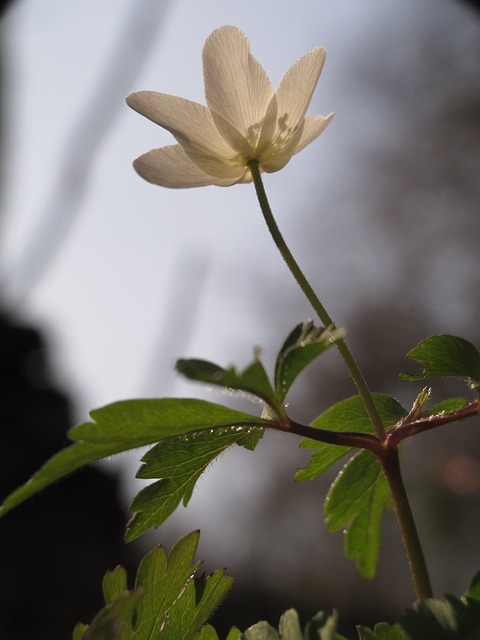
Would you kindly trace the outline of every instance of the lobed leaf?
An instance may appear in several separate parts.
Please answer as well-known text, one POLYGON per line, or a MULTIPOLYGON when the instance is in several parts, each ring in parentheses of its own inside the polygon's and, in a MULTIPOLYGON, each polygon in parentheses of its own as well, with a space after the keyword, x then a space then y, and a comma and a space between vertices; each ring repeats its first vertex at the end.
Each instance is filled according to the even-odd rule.
POLYGON ((242 391, 259 398, 277 412, 280 408, 280 412, 283 416, 282 404, 278 402, 267 374, 261 362, 257 359, 243 371, 239 373, 234 367, 226 369, 208 361, 197 359, 179 359, 176 364, 176 370, 187 378, 219 386, 236 391, 242 391))
POLYGON ((369 451, 361 451, 352 457, 343 468, 332 485, 326 500, 324 509, 328 531, 333 532, 344 529, 344 544, 345 554, 348 559, 354 560, 361 575, 366 578, 373 578, 376 568, 380 543, 382 511, 391 507, 391 499, 386 479, 374 454, 369 451))
POLYGON ((264 432, 259 428, 235 427, 227 430, 204 431, 169 439, 158 444, 147 452, 142 459, 143 464, 136 476, 143 479, 161 479, 140 490, 128 509, 134 514, 127 526, 126 539, 130 542, 151 527, 157 527, 164 522, 183 500, 183 505, 187 505, 197 480, 211 462, 233 444, 237 444, 252 450, 264 432))
MULTIPOLYGON (((179 541, 167 556, 163 547, 156 547, 144 557, 137 572, 134 592, 120 592, 125 574, 123 569, 118 569, 106 576, 104 583, 108 592, 107 604, 95 617, 90 625, 76 625, 73 640, 186 640, 198 638, 200 629, 231 587, 232 579, 225 576, 223 570, 217 571, 207 577, 194 578, 200 564, 194 561, 200 533, 192 532, 179 541)), ((199 636, 204 640, 216 639, 208 630, 199 636)), ((235 640, 234 634, 230 640, 235 640)))
POLYGON ((400 379, 412 381, 438 377, 458 377, 468 379, 473 387, 478 389, 480 385, 480 354, 473 344, 464 339, 449 335, 432 336, 421 342, 407 354, 408 358, 416 360, 423 370, 421 374, 413 375, 405 373, 400 374, 400 379))
POLYGON ((292 384, 304 368, 317 357, 329 348, 338 340, 345 336, 345 331, 341 329, 317 328, 311 320, 297 325, 289 335, 279 351, 276 361, 274 377, 275 392, 278 398, 283 401, 292 384))
POLYGON ((233 580, 224 576, 224 570, 218 570, 207 577, 203 576, 188 583, 181 597, 173 605, 166 620, 160 637, 169 640, 181 640, 194 636, 199 629, 211 615, 221 602, 232 585, 233 580))
MULTIPOLYGON (((363 404, 362 400, 358 395, 344 400, 332 406, 311 423, 311 427, 335 431, 347 431, 374 434, 374 430, 363 404)), ((314 479, 322 474, 335 463, 351 451, 351 447, 342 447, 317 441, 306 437, 299 443, 300 448, 314 449, 311 459, 307 465, 296 472, 295 480, 302 481, 314 479)), ((386 428, 394 425, 408 413, 393 397, 381 394, 373 394, 373 399, 382 421, 386 428)))
POLYGON ((69 431, 69 438, 78 441, 52 457, 27 483, 10 494, 0 507, 0 517, 10 510, 49 485, 75 470, 90 463, 130 449, 158 442, 179 435, 212 429, 233 426, 268 426, 268 421, 224 406, 197 399, 172 399, 167 398, 154 400, 134 400, 118 402, 91 412, 92 421, 75 427, 69 431))

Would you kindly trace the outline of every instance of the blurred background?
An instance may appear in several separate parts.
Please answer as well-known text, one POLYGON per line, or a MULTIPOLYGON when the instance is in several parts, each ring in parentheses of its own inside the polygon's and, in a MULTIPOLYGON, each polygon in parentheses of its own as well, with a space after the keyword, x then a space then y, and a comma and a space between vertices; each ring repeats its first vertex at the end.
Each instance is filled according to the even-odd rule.
MULTIPOLYGON (((179 379, 172 369, 177 357, 200 357, 225 365, 247 365, 257 344, 268 368, 289 330, 313 314, 275 250, 262 221, 252 185, 175 191, 151 186, 136 176, 130 162, 144 151, 172 142, 168 133, 126 108, 124 96, 138 89, 158 90, 204 103, 201 63, 202 44, 213 29, 231 23, 243 29, 275 86, 294 60, 319 43, 328 47, 328 57, 309 113, 337 113, 327 131, 282 171, 265 177, 266 189, 284 236, 333 318, 348 329, 349 342, 373 390, 394 395, 408 407, 422 386, 398 381, 398 373, 411 367, 404 356, 417 342, 434 333, 458 334, 479 346, 480 46, 480 3, 455 0, 296 1, 150 0, 41 0, 15 0, 4 6, 1 23, 1 147, 0 361, 1 401, 0 498, 6 495, 66 442, 67 427, 88 418, 89 410, 120 399, 157 396, 195 396, 226 403, 238 401, 179 379)), ((357 623, 394 620, 414 596, 393 514, 386 515, 382 551, 376 579, 366 584, 343 556, 341 534, 327 536, 322 516, 323 499, 334 474, 311 483, 293 484, 293 475, 309 458, 293 438, 268 433, 254 453, 232 449, 204 475, 187 509, 180 508, 170 521, 134 546, 121 543, 128 502, 141 483, 132 479, 141 459, 138 450, 73 476, 0 522, 0 640, 66 638, 77 620, 88 621, 100 605, 100 576, 121 561, 133 574, 139 554, 154 543, 169 546, 193 528, 203 531, 199 551, 208 571, 225 565, 236 580, 234 589, 216 616, 215 625, 223 635, 233 622, 243 629, 262 618, 277 624, 280 613, 293 605, 305 620, 319 609, 338 608, 345 634, 357 623)), ((402 465, 437 594, 463 591, 480 564, 480 447, 477 418, 424 435, 405 445, 402 465)), ((355 393, 336 352, 331 350, 306 372, 289 397, 291 416, 308 423, 334 402, 355 393)), ((434 384, 433 400, 467 391, 454 380, 449 385, 434 384)))

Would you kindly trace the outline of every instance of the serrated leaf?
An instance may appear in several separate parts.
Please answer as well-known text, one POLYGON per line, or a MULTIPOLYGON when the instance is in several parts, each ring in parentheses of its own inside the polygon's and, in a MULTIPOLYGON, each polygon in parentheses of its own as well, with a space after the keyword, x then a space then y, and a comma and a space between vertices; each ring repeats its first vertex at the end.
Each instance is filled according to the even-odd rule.
POLYGON ((224 570, 218 570, 207 577, 203 576, 188 583, 181 597, 174 604, 170 610, 162 630, 162 639, 169 640, 182 640, 194 636, 198 629, 203 625, 223 599, 234 581, 224 575, 224 570))
POLYGON ((126 539, 130 542, 151 527, 157 527, 165 521, 181 502, 186 506, 190 498, 197 480, 211 462, 229 447, 236 444, 253 449, 262 434, 262 430, 245 427, 234 427, 233 429, 202 432, 169 439, 158 444, 147 452, 142 459, 143 464, 136 476, 143 479, 161 479, 140 490, 128 509, 134 514, 127 526, 126 539))
POLYGON ((415 360, 423 369, 422 373, 417 375, 402 373, 399 377, 404 380, 415 381, 438 377, 457 377, 469 379, 471 384, 478 388, 480 384, 480 354, 473 344, 461 338, 449 335, 432 336, 421 342, 407 354, 408 358, 415 360))
POLYGON ((358 627, 357 629, 359 636, 359 640, 409 640, 409 638, 399 624, 392 625, 385 623, 378 623, 373 630, 366 627, 358 627))
POLYGON ((305 367, 330 347, 339 339, 345 337, 345 331, 341 329, 316 328, 311 320, 297 325, 289 335, 281 348, 276 360, 274 379, 275 383, 275 391, 279 399, 283 400, 294 381, 305 367))
MULTIPOLYGON (((168 557, 163 547, 156 547, 144 557, 137 572, 134 592, 118 593, 123 584, 123 571, 116 570, 107 576, 104 583, 109 598, 114 598, 95 617, 90 626, 78 625, 74 632, 74 640, 187 640, 198 637, 200 628, 218 605, 232 585, 232 579, 225 576, 223 570, 217 571, 207 577, 196 578, 195 573, 201 564, 194 560, 199 538, 199 532, 192 532, 180 540, 172 549, 168 557), (125 602, 133 603, 129 610, 125 610, 125 602)), ((217 637, 207 633, 205 640, 217 637)))
POLYGON ((154 400, 134 400, 118 402, 91 412, 92 421, 75 427, 69 431, 69 439, 79 441, 56 454, 24 485, 9 495, 0 507, 0 516, 4 515, 10 510, 44 488, 75 470, 90 463, 130 449, 158 442, 165 439, 179 435, 208 429, 232 426, 268 426, 266 420, 216 404, 196 399, 165 398, 154 400))
POLYGON ((280 416, 284 413, 282 405, 277 399, 267 374, 261 362, 257 359, 243 371, 239 372, 233 367, 226 369, 208 361, 197 359, 179 359, 176 364, 176 370, 187 378, 223 387, 230 390, 245 392, 261 399, 276 412, 280 411, 280 416))
POLYGON ((158 546, 151 550, 143 559, 138 569, 135 584, 136 589, 141 588, 145 590, 145 594, 137 610, 137 620, 135 624, 135 639, 144 640, 157 637, 164 624, 166 616, 175 602, 180 597, 189 581, 191 581, 198 566, 194 561, 199 539, 199 531, 194 531, 183 538, 174 546, 168 556, 162 546, 158 546))
POLYGON ((376 568, 380 544, 381 522, 383 511, 391 506, 391 499, 386 479, 374 454, 369 451, 361 451, 352 457, 343 468, 332 485, 326 500, 324 509, 328 531, 333 532, 344 529, 344 544, 345 554, 348 559, 354 560, 359 571, 364 578, 373 578, 376 568))
MULTIPOLYGON (((332 406, 311 423, 311 427, 334 431, 346 431, 375 434, 374 429, 363 404, 362 400, 358 395, 344 400, 332 406)), ((314 479, 322 474, 335 463, 351 451, 351 447, 342 447, 317 441, 317 440, 306 438, 300 441, 299 447, 315 450, 309 462, 305 467, 298 470, 295 477, 296 482, 314 479)), ((373 399, 382 421, 386 428, 394 425, 408 413, 393 397, 381 394, 373 394, 373 399)))

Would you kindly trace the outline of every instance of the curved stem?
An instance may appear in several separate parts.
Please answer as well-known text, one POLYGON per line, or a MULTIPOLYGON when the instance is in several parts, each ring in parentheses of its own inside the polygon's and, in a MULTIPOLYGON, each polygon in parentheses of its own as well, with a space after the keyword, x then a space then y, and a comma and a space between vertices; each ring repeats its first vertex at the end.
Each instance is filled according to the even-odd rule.
MULTIPOLYGON (((257 160, 250 160, 248 163, 252 176, 261 210, 270 233, 283 258, 295 279, 320 319, 325 326, 335 327, 334 323, 312 288, 289 249, 279 229, 272 212, 266 195, 257 160)), ((364 377, 348 347, 343 339, 339 339, 335 343, 349 371, 351 377, 362 399, 368 415, 374 427, 376 435, 381 440, 385 440, 386 432, 364 377)))
POLYGON ((387 479, 396 514, 416 593, 417 599, 432 598, 433 594, 427 567, 418 533, 402 477, 401 472, 398 452, 397 448, 387 450, 384 456, 377 456, 387 479))

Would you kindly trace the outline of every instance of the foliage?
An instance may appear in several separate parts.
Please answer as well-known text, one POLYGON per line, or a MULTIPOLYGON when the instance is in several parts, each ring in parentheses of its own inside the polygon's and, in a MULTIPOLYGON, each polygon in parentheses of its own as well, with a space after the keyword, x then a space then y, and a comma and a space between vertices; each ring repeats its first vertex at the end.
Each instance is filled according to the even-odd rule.
POLYGON ((436 640, 480 640, 480 573, 477 573, 466 593, 460 598, 448 594, 444 600, 434 599, 427 599, 416 602, 413 609, 406 611, 402 617, 400 623, 407 633, 410 640, 423 640, 430 637, 436 640))
POLYGON ((420 343, 406 355, 417 362, 423 369, 422 373, 417 375, 401 374, 401 378, 407 380, 421 380, 439 377, 457 377, 467 379, 472 387, 478 390, 480 386, 480 354, 474 345, 462 338, 448 335, 430 336, 420 343))
MULTIPOLYGON (((227 427, 236 429, 238 433, 249 434, 252 427, 267 427, 268 422, 260 418, 201 400, 176 399, 136 400, 119 402, 91 412, 92 422, 82 424, 70 430, 69 438, 77 442, 51 458, 32 478, 29 482, 18 489, 7 498, 0 509, 1 516, 28 498, 57 480, 78 468, 90 463, 130 449, 161 441, 178 443, 178 449, 184 448, 185 441, 178 437, 188 434, 219 430, 223 433, 227 427)), ((179 488, 172 481, 171 489, 174 496, 162 513, 171 513, 176 507, 182 497, 187 503, 191 493, 190 485, 186 487, 183 495, 179 494, 179 488)))
MULTIPOLYGON (((201 360, 180 360, 176 368, 188 378, 245 393, 265 404, 261 417, 202 400, 169 398, 118 402, 91 413, 92 421, 73 428, 68 435, 75 443, 49 460, 28 483, 11 494, 1 507, 0 516, 56 480, 86 464, 132 448, 153 444, 143 457, 137 477, 156 481, 143 488, 131 502, 126 539, 131 540, 164 522, 182 501, 187 506, 198 478, 215 458, 235 444, 253 452, 266 427, 305 435, 299 446, 314 451, 308 464, 296 473, 296 481, 314 480, 347 455, 351 455, 332 484, 325 501, 325 519, 329 532, 343 530, 345 553, 365 578, 373 578, 378 560, 382 513, 394 503, 385 474, 395 471, 387 465, 391 450, 396 452, 401 437, 478 413, 478 402, 468 405, 463 398, 448 398, 428 408, 429 389, 424 389, 416 398, 409 412, 392 397, 373 393, 372 400, 387 435, 383 444, 376 435, 363 398, 357 395, 333 405, 307 426, 294 422, 286 412, 285 396, 303 369, 344 335, 342 331, 316 328, 311 321, 294 327, 278 353, 272 383, 258 357, 241 372, 201 360)), ((199 565, 193 561, 198 542, 198 531, 180 540, 168 556, 160 546, 148 553, 140 565, 133 590, 128 591, 126 571, 119 566, 104 578, 105 606, 88 625, 80 624, 74 629, 73 640, 160 640, 181 639, 218 640, 216 632, 206 621, 232 585, 222 569, 206 577, 194 577, 199 565)), ((480 573, 462 598, 447 596, 445 600, 422 598, 394 626, 382 622, 372 629, 358 627, 359 640, 422 640, 426 638, 480 640, 480 573)), ((480 377, 480 354, 469 342, 450 336, 429 337, 407 355, 423 366, 422 375, 401 375, 406 380, 456 376, 464 377, 472 388, 478 389, 480 377)), ((343 640, 336 630, 336 616, 320 613, 308 622, 303 633, 295 610, 288 610, 281 618, 278 631, 266 622, 259 622, 243 632, 233 627, 227 640, 343 640)))
MULTIPOLYGON (((205 623, 212 611, 231 586, 231 581, 219 570, 207 578, 193 578, 200 564, 193 561, 198 542, 198 532, 193 532, 178 542, 167 557, 162 547, 155 548, 143 560, 138 571, 134 590, 128 592, 125 572, 121 566, 106 575, 103 584, 106 606, 95 616, 90 625, 78 624, 74 631, 73 640, 190 640, 220 640, 214 627, 205 623)), ((474 578, 470 587, 461 598, 447 596, 445 600, 431 598, 416 602, 413 610, 407 610, 397 624, 377 623, 373 629, 363 626, 356 627, 359 640, 465 640, 478 640, 480 636, 480 571, 474 578)), ((319 612, 307 622, 303 631, 296 611, 290 608, 280 617, 278 630, 265 621, 258 622, 243 632, 233 626, 225 640, 347 640, 337 632, 337 613, 319 612)))
POLYGON ((342 640, 342 637, 336 633, 336 615, 322 612, 315 615, 306 625, 304 632, 302 632, 298 616, 295 610, 291 609, 283 614, 280 619, 278 631, 268 623, 263 621, 252 626, 241 635, 241 640, 342 640))
POLYGON ((156 547, 146 555, 139 566, 133 591, 127 591, 127 576, 123 567, 118 567, 104 577, 103 588, 106 605, 95 617, 90 625, 76 625, 72 640, 185 640, 196 637, 199 630, 224 597, 232 585, 232 579, 225 576, 223 570, 216 571, 207 577, 194 577, 200 565, 194 558, 198 546, 199 532, 192 532, 179 541, 172 549, 168 557, 162 546, 156 547))

